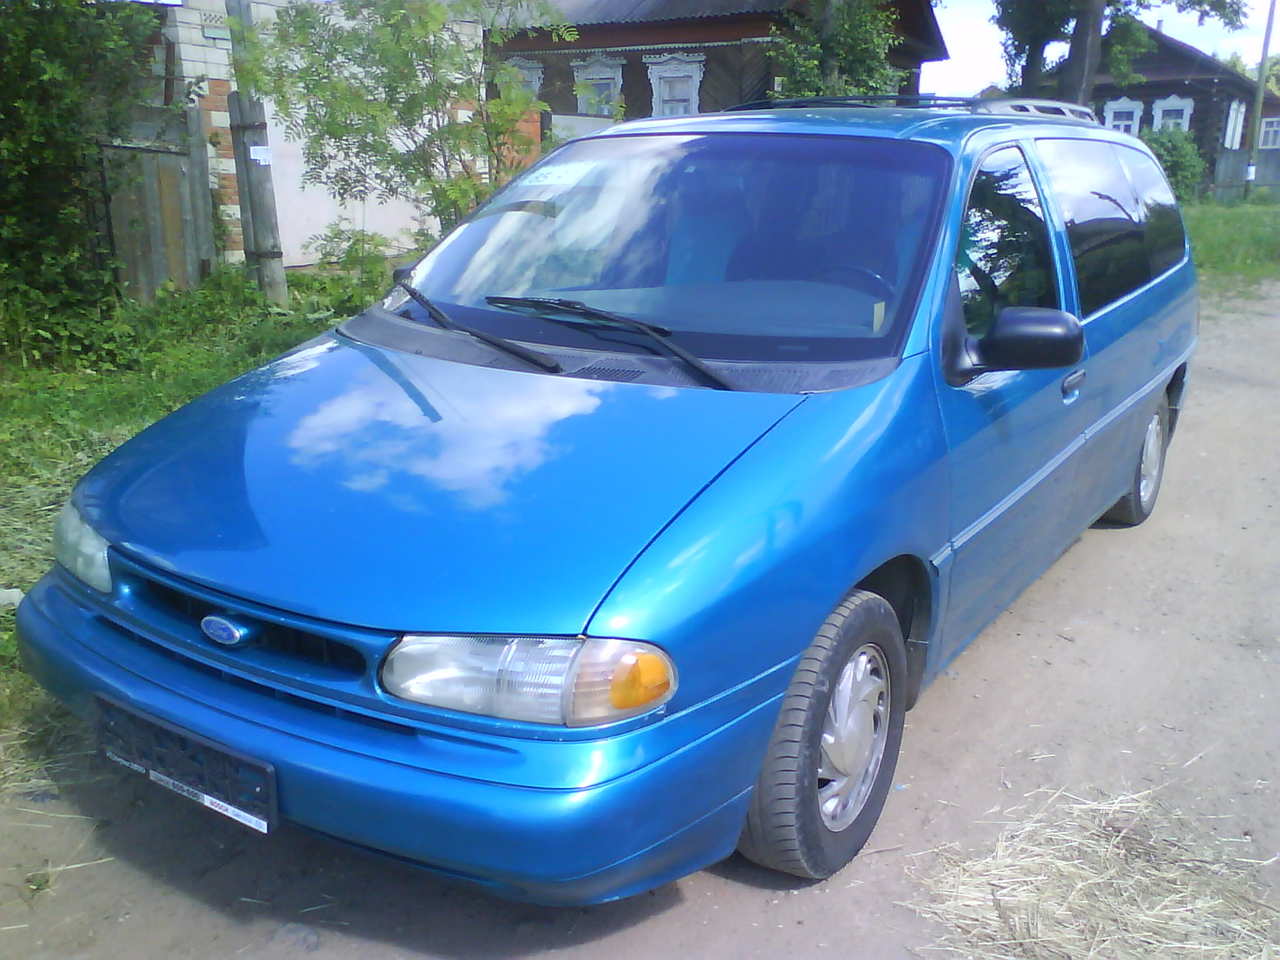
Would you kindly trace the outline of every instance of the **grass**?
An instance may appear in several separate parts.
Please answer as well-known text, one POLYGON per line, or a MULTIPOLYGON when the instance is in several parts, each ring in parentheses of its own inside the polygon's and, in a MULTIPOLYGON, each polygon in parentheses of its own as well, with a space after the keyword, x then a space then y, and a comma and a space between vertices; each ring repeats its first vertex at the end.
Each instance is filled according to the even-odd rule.
MULTIPOLYGON (((0 570, 0 588, 28 589, 52 565, 51 538, 53 520, 77 479, 106 454, 151 423, 204 392, 333 325, 335 312, 324 308, 325 300, 345 307, 352 295, 348 285, 334 284, 332 277, 290 278, 301 294, 297 308, 286 311, 270 308, 234 275, 221 275, 197 293, 174 293, 136 311, 140 319, 136 354, 125 369, 0 366, 0 570)), ((0 610, 0 790, 39 787, 41 763, 76 750, 75 727, 21 670, 17 655, 13 608, 0 610)))
POLYGON ((1225 205, 1203 203, 1186 206, 1184 214, 1197 266, 1203 273, 1206 289, 1212 293, 1223 293, 1256 286, 1262 280, 1280 277, 1280 203, 1225 205))
POLYGON ((1230 841, 1210 834, 1199 822, 1159 802, 1152 793, 1084 799, 1057 792, 1035 816, 1008 827, 988 854, 965 857, 953 849, 944 849, 931 869, 914 871, 930 895, 914 909, 941 924, 945 932, 937 948, 977 960, 1068 960, 1091 957, 1125 960, 1190 957, 1206 960, 1264 960, 1280 954, 1280 910, 1266 902, 1258 872, 1264 862, 1240 855, 1230 841))

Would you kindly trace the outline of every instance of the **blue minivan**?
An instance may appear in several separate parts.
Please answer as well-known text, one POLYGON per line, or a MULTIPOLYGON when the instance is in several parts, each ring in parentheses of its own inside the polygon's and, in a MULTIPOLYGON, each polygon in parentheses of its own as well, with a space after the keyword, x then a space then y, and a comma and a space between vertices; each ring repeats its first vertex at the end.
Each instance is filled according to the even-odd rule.
POLYGON ((576 905, 629 896, 740 852, 762 865, 804 877, 829 877, 868 840, 892 782, 906 712, 929 681, 1095 520, 1140 524, 1154 507, 1197 333, 1199 293, 1179 212, 1160 166, 1139 140, 1099 127, 1077 108, 1022 102, 880 107, 828 101, 783 101, 764 108, 626 123, 562 146, 507 186, 397 280, 388 298, 330 332, 192 402, 125 444, 80 481, 56 525, 57 562, 18 609, 20 649, 31 674, 94 724, 106 756, 260 833, 290 823, 527 901, 576 905))

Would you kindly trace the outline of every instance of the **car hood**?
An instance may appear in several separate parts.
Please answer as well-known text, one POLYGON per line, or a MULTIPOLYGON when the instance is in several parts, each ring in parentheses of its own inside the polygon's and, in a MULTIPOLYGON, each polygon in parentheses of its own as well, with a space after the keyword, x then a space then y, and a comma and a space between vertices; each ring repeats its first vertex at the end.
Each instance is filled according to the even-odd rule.
POLYGON ((800 401, 801 397, 594 381, 475 366, 377 348, 331 334, 214 390, 144 431, 97 466, 78 487, 77 502, 89 522, 113 545, 152 565, 236 596, 339 622, 394 630, 578 633, 617 577, 666 523, 732 460, 800 401))

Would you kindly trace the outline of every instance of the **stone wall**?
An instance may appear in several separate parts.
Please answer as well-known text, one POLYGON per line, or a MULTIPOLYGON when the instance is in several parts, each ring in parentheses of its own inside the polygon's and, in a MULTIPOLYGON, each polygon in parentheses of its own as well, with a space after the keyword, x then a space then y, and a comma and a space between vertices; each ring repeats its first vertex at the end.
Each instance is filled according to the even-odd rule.
POLYGON ((175 68, 177 77, 191 88, 192 99, 200 112, 209 152, 210 188, 218 191, 215 211, 222 223, 223 257, 226 262, 239 262, 244 260, 244 244, 240 224, 239 195, 232 146, 227 97, 234 87, 231 63, 231 43, 225 0, 183 0, 183 5, 168 9, 163 33, 176 47, 175 68))

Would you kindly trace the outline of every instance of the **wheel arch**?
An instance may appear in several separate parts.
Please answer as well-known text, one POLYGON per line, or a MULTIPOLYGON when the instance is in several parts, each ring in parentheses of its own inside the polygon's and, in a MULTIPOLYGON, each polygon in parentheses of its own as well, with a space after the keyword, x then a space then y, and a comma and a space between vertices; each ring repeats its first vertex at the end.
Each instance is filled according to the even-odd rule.
POLYGON ((1175 370, 1166 387, 1165 393, 1169 409, 1169 434, 1171 438, 1177 426, 1185 388, 1188 365, 1185 361, 1175 370))
POLYGON ((936 609, 934 584, 935 580, 926 561, 912 554, 901 554, 881 564, 860 580, 854 587, 880 595, 892 606, 898 618, 906 648, 908 675, 906 702, 907 710, 915 705, 922 687, 936 609))

